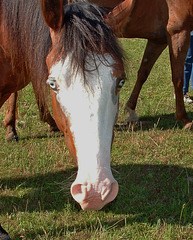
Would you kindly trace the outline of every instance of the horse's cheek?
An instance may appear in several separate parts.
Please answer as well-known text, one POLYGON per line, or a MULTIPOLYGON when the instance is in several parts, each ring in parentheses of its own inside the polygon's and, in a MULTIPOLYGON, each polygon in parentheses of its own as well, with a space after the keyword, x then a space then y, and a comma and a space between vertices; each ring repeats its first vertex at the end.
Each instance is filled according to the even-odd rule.
POLYGON ((59 104, 57 100, 56 99, 56 95, 52 90, 52 98, 53 112, 56 123, 59 129, 65 136, 65 142, 70 153, 72 157, 76 162, 77 160, 76 149, 74 143, 73 137, 71 132, 70 129, 70 123, 68 119, 65 115, 61 109, 59 104))

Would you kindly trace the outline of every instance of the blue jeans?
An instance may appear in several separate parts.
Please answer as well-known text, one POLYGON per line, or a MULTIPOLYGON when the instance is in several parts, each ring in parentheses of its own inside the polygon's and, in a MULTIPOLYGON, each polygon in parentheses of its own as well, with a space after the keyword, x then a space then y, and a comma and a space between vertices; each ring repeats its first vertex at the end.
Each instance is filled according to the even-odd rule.
POLYGON ((184 79, 183 94, 186 94, 188 92, 190 79, 191 77, 191 87, 193 90, 193 72, 192 67, 193 69, 193 36, 191 36, 191 40, 189 49, 188 50, 187 56, 185 61, 184 70, 184 79))

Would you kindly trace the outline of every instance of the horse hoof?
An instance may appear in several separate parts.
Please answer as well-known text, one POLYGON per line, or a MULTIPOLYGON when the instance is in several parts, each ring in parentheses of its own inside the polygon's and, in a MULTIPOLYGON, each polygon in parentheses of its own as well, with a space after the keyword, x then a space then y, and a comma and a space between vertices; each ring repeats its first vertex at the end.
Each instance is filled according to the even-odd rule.
POLYGON ((6 137, 5 140, 9 142, 14 141, 18 142, 19 138, 18 135, 14 135, 13 133, 9 133, 6 137))
POLYGON ((190 122, 186 123, 184 128, 186 129, 193 130, 193 122, 190 122))
POLYGON ((127 119, 128 125, 130 123, 134 123, 139 121, 139 119, 134 109, 133 111, 132 109, 128 107, 126 108, 125 109, 125 113, 127 111, 129 113, 129 117, 127 119))

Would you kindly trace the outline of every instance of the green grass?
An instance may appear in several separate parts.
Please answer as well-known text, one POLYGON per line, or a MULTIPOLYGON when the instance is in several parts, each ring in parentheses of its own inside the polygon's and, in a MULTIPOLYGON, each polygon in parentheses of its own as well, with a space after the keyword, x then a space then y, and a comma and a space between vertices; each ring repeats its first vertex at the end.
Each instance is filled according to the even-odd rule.
MULTIPOLYGON (((34 240, 89 239, 93 240, 100 239, 117 240, 121 239, 138 240, 172 240, 193 239, 193 132, 182 129, 182 124, 175 119, 175 106, 168 52, 167 48, 154 67, 140 94, 136 111, 141 120, 141 125, 128 129, 120 127, 115 129, 115 138, 112 151, 112 171, 120 186, 120 190, 116 199, 100 211, 83 212, 70 195, 69 187, 75 178, 77 168, 67 151, 64 138, 60 133, 49 133, 47 125, 39 121, 39 116, 32 89, 30 85, 22 91, 19 98, 18 117, 17 127, 20 138, 19 142, 6 143, 4 139, 6 133, 4 129, 0 127, 0 221, 5 229, 8 230, 13 240, 34 240)), ((122 90, 120 98, 120 112, 118 123, 124 123, 127 117, 124 111, 124 106, 132 90, 137 74, 146 41, 142 40, 128 40, 122 39, 122 43, 128 55, 127 74, 128 80, 122 90)), ((187 105, 187 113, 193 120, 193 105, 187 105)), ((3 121, 5 106, 0 110, 0 121, 3 121)))

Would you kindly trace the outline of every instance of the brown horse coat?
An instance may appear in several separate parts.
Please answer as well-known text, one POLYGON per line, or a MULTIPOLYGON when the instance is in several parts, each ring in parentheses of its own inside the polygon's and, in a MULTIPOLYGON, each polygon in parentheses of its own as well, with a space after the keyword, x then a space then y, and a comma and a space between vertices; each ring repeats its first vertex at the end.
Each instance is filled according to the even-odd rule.
POLYGON ((48 74, 46 63, 41 59, 48 51, 51 44, 49 37, 44 39, 43 36, 49 36, 49 30, 46 25, 43 29, 42 22, 45 26, 43 19, 37 6, 40 8, 39 0, 34 0, 33 2, 21 1, 1 1, 0 6, 0 72, 1 76, 0 83, 0 108, 9 97, 7 105, 6 114, 4 121, 4 125, 7 129, 7 139, 18 139, 15 127, 17 91, 23 88, 31 81, 33 85, 40 112, 40 118, 49 124, 51 128, 55 130, 57 127, 50 113, 45 99, 41 91, 37 91, 38 80, 43 79, 46 81, 48 74), (48 39, 47 49, 41 47, 41 43, 47 39, 48 39), (13 14, 9 14, 11 8, 13 14), (35 26, 39 21, 39 27, 35 26), (36 30, 36 35, 32 34, 36 30), (32 24, 29 24, 30 20, 32 24))

